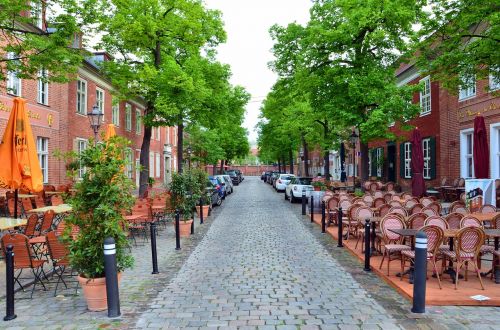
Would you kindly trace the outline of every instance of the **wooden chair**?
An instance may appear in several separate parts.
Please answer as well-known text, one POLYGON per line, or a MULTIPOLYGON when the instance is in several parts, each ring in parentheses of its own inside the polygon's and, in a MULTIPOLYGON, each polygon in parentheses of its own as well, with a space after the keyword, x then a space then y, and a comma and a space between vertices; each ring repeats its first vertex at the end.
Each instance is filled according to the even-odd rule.
POLYGON ((44 185, 44 191, 56 191, 55 186, 53 185, 44 185))
POLYGON ((412 250, 409 246, 402 244, 403 237, 389 230, 390 229, 404 229, 405 227, 404 221, 396 214, 387 214, 382 220, 380 224, 381 233, 381 237, 383 244, 383 257, 380 264, 379 269, 382 269, 382 266, 385 259, 387 256, 387 274, 389 277, 389 270, 390 262, 399 258, 392 259, 391 256, 401 257, 401 251, 408 250, 412 250))
POLYGON ((33 209, 33 205, 31 199, 32 198, 21 198, 22 209, 22 213, 25 215, 27 215, 27 212, 33 209))
POLYGON ((39 222, 39 219, 37 214, 32 214, 28 217, 27 222, 27 223, 24 229, 23 234, 29 238, 31 238, 35 236, 36 234, 36 228, 39 222))
MULTIPOLYGON (((482 289, 484 290, 479 268, 477 262, 480 252, 481 247, 484 241, 485 237, 484 231, 480 228, 474 227, 464 227, 459 232, 454 242, 454 247, 453 251, 441 251, 444 257, 442 270, 443 272, 446 259, 448 259, 452 262, 455 262, 456 268, 455 289, 458 289, 459 274, 464 264, 468 265, 470 262, 474 267, 476 272, 482 289)), ((465 280, 468 281, 468 273, 466 265, 465 274, 465 280)))
POLYGON ((43 193, 37 193, 35 196, 34 201, 35 199, 35 204, 36 208, 46 207, 45 199, 43 193))
POLYGON ((51 198, 51 205, 53 206, 57 206, 63 204, 64 204, 63 198, 61 196, 57 195, 52 195, 51 198))
POLYGON ((401 199, 403 199, 405 201, 412 199, 414 197, 410 194, 412 193, 406 192, 405 192, 401 194, 401 199))
POLYGON ((480 220, 479 220, 475 217, 471 215, 465 215, 461 220, 460 224, 460 228, 469 227, 476 227, 481 228, 482 226, 482 224, 480 220))
POLYGON ((24 289, 20 281, 22 272, 25 269, 29 269, 34 277, 34 280, 30 297, 31 299, 38 283, 40 283, 43 287, 45 291, 47 289, 41 279, 41 275, 45 275, 43 271, 43 266, 47 261, 44 259, 36 259, 29 243, 28 237, 22 234, 15 233, 13 234, 6 234, 1 239, 2 250, 5 258, 5 252, 8 245, 12 245, 15 256, 14 261, 14 270, 19 271, 15 276, 15 280, 23 291, 24 289))
MULTIPOLYGON (((439 252, 438 248, 439 248, 442 241, 443 241, 444 235, 443 229, 441 227, 432 225, 426 225, 419 230, 423 231, 427 236, 427 260, 432 262, 433 269, 438 281, 439 288, 442 289, 440 278, 436 263, 439 252)), ((415 257, 415 250, 403 250, 401 253, 402 262, 401 260, 401 274, 404 274, 404 266, 407 259, 413 264, 415 257)), ((401 280, 403 279, 403 275, 401 275, 401 280)))
MULTIPOLYGON (((62 282, 67 289, 68 287, 66 282, 64 279, 64 275, 66 271, 70 266, 69 257, 69 251, 67 245, 60 241, 55 231, 51 231, 46 235, 47 241, 47 245, 50 257, 52 261, 53 272, 58 278, 54 292, 54 296, 57 296, 58 285, 62 282)), ((73 276, 72 275, 72 271, 70 271, 69 277, 73 276)), ((77 283, 79 281, 71 281, 77 283)))
POLYGON ((424 197, 420 198, 420 203, 425 207, 434 202, 430 197, 424 197))
POLYGON ((41 225, 39 230, 29 240, 29 242, 38 257, 40 257, 40 254, 46 254, 46 251, 44 249, 46 241, 46 234, 50 231, 55 217, 55 213, 52 209, 44 213, 41 225))
POLYGON ((408 227, 412 229, 419 229, 424 226, 426 220, 428 216, 424 213, 414 213, 416 214, 412 214, 408 219, 408 227))
POLYGON ((356 238, 357 234, 357 226, 358 224, 356 218, 355 218, 358 208, 362 207, 366 207, 366 206, 356 203, 350 206, 347 211, 347 218, 344 222, 344 218, 343 221, 343 226, 347 226, 346 240, 347 239, 348 239, 351 234, 355 236, 356 238))

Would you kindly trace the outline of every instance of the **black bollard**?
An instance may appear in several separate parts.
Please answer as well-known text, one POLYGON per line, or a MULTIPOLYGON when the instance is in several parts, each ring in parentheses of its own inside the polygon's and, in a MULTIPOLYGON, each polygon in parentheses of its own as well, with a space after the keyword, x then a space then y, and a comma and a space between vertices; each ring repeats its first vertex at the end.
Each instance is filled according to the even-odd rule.
POLYGON ((302 192, 302 215, 306 215, 306 193, 304 189, 302 192))
POLYGON ((342 209, 343 208, 339 207, 338 212, 338 247, 343 247, 342 238, 343 240, 343 225, 342 220, 343 214, 342 209))
POLYGON ((203 224, 204 219, 203 210, 203 198, 200 198, 200 224, 203 224))
POLYGON ((181 249, 180 242, 180 214, 178 210, 176 211, 175 220, 175 226, 176 244, 176 250, 180 250, 181 249))
POLYGON ((311 223, 314 222, 314 197, 311 193, 310 199, 311 197, 310 210, 310 215, 311 223))
POLYGON ((191 235, 194 235, 194 222, 195 224, 194 217, 194 212, 193 215, 193 220, 191 226, 191 235))
POLYGON ((321 217, 321 221, 322 233, 325 233, 326 231, 326 222, 325 201, 322 201, 321 217))
POLYGON ((15 319, 18 316, 15 314, 14 297, 14 256, 13 247, 10 243, 6 249, 5 255, 6 257, 6 315, 2 320, 7 321, 15 319))
POLYGON ((371 236, 370 227, 370 220, 366 218, 365 223, 365 238, 364 236, 365 242, 365 262, 364 271, 371 271, 370 262, 371 250, 370 243, 370 234, 371 236))
POLYGON ((106 286, 106 290, 108 313, 108 317, 117 317, 121 315, 120 310, 119 292, 118 283, 118 279, 116 261, 116 247, 114 238, 109 237, 104 239, 104 267, 106 286))
POLYGON ((411 310, 414 313, 425 313, 426 286, 427 268, 427 236, 424 232, 420 231, 416 234, 415 245, 414 277, 413 298, 413 306, 411 310))
POLYGON ((156 222, 152 222, 150 227, 151 243, 152 260, 153 270, 152 274, 159 274, 158 268, 157 253, 156 237, 157 235, 157 226, 156 222))

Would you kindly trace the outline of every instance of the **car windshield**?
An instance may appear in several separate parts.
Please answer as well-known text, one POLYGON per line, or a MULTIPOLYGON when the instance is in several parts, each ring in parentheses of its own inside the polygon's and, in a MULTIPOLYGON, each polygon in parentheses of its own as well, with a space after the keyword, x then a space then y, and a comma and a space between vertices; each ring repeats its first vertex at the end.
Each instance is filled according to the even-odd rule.
POLYGON ((306 185, 310 185, 312 181, 312 178, 299 178, 297 179, 298 183, 299 184, 306 185))
POLYGON ((281 178, 283 180, 292 180, 290 179, 294 178, 294 176, 288 175, 282 175, 281 178))
POLYGON ((225 174, 232 175, 236 175, 236 172, 234 170, 230 170, 225 172, 227 173, 225 174))

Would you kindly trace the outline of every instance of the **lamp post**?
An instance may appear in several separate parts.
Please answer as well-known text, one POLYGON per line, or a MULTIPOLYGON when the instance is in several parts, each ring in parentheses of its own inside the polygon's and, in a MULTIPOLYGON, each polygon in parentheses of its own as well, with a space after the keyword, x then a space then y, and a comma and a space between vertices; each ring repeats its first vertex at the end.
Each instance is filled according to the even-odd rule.
POLYGON ((188 157, 188 168, 190 171, 191 167, 191 161, 192 149, 190 145, 189 145, 186 150, 188 157))
POLYGON ((351 135, 350 136, 350 141, 353 147, 354 152, 353 157, 354 166, 353 181, 354 181, 353 184, 354 188, 356 188, 356 176, 357 172, 356 153, 356 146, 359 136, 353 128, 351 135))
POLYGON ((302 147, 299 151, 300 158, 301 172, 304 177, 304 163, 303 165, 304 157, 304 151, 302 147))
POLYGON ((104 115, 100 110, 99 106, 97 104, 93 106, 91 111, 87 113, 87 115, 89 119, 90 125, 94 133, 94 144, 98 143, 97 142, 99 129, 102 123, 102 122, 104 115))

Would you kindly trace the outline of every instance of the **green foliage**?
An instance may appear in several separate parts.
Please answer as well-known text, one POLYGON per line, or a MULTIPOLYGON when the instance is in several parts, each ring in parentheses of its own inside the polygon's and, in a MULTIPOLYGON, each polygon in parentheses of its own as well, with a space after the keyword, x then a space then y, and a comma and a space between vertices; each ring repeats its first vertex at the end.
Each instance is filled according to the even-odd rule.
POLYGON ((76 74, 85 53, 81 49, 72 47, 73 40, 80 30, 80 26, 85 25, 85 20, 78 21, 71 13, 73 7, 70 0, 33 0, 29 1, 9 0, 0 0, 0 63, 4 62, 7 65, 0 65, 0 81, 6 80, 7 71, 16 71, 17 76, 23 79, 38 79, 39 70, 46 69, 50 74, 44 78, 48 81, 65 82, 72 78, 72 74, 76 74), (38 29, 37 24, 37 14, 43 7, 47 14, 47 29, 38 29), (3 54, 13 52, 13 57, 9 59, 3 54), (25 15, 31 11, 35 15, 25 15))
POLYGON ((498 0, 429 0, 429 13, 423 21, 421 30, 415 43, 417 65, 426 73, 431 75, 433 80, 438 80, 453 92, 457 92, 459 87, 469 87, 472 81, 461 81, 460 75, 473 76, 477 79, 486 79, 490 74, 500 81, 500 70, 491 70, 491 68, 500 68, 500 6, 498 0))
MULTIPOLYGON (((181 173, 172 173, 172 180, 169 186, 169 189, 172 195, 170 206, 175 210, 179 211, 183 220, 185 221, 193 219, 193 211, 198 202, 201 195, 200 189, 202 184, 199 180, 202 180, 202 175, 197 171, 189 170, 191 171, 184 171, 181 173)), ((206 179, 203 183, 206 184, 206 179)))
POLYGON ((74 210, 65 220, 67 227, 64 236, 69 245, 69 258, 73 269, 87 278, 104 277, 103 245, 105 237, 111 237, 115 238, 117 263, 118 270, 121 271, 132 266, 133 260, 131 256, 127 254, 128 241, 124 229, 126 225, 122 215, 123 210, 130 209, 135 201, 131 192, 134 188, 133 182, 124 175, 123 169, 128 164, 123 156, 127 149, 128 141, 120 137, 113 137, 105 143, 100 143, 85 150, 80 154, 78 160, 86 169, 83 179, 75 184, 76 193, 69 201, 74 210), (77 226, 79 230, 78 236, 74 240, 70 236, 72 226, 77 226))

